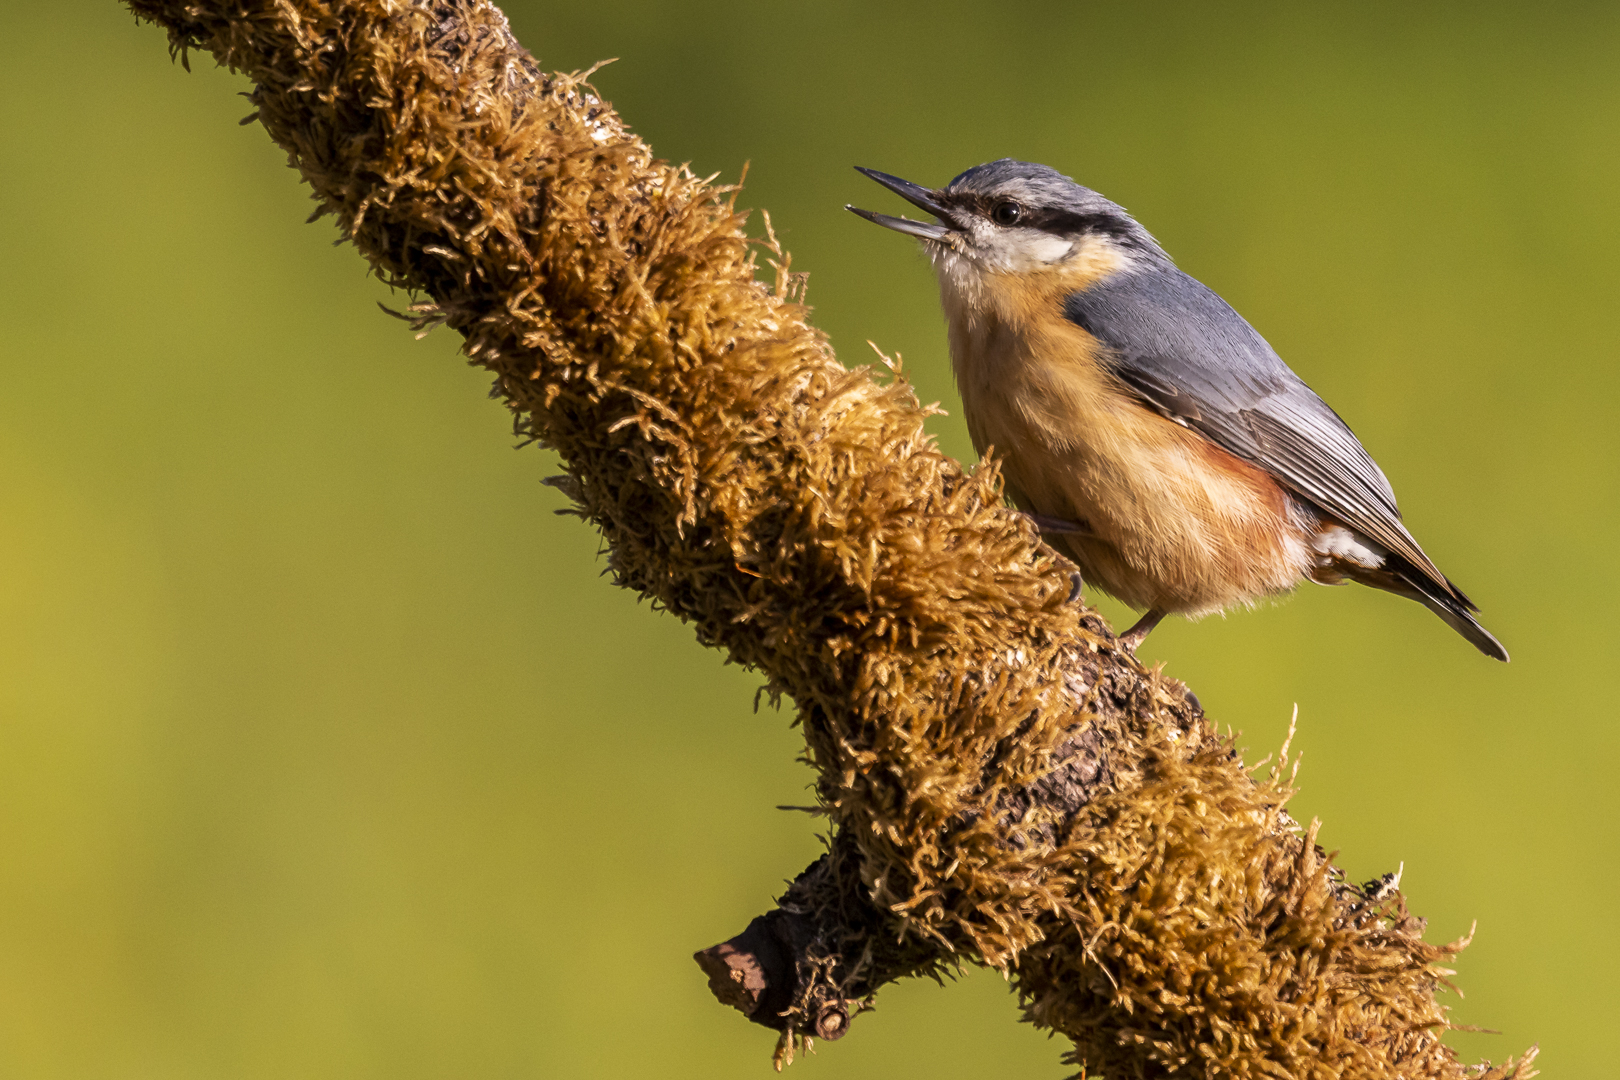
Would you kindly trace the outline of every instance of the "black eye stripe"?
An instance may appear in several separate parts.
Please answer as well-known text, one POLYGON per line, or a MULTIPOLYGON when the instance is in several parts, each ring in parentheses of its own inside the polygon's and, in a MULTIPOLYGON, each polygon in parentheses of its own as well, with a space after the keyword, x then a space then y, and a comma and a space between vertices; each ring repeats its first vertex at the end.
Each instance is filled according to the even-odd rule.
POLYGON ((1062 236, 1073 236, 1081 233, 1090 232, 1123 238, 1130 230, 1129 222, 1112 214, 1086 214, 1062 209, 1048 208, 1026 209, 1020 225, 1062 236))
MULTIPOLYGON (((1119 239, 1128 239, 1133 234, 1130 221, 1117 215, 1105 213, 1083 213, 1062 208, 1040 207, 1018 202, 1021 212, 1016 222, 1019 227, 1037 229, 1054 235, 1071 237, 1088 232, 1106 235, 1119 239)), ((1013 201, 1003 197, 991 198, 974 193, 950 197, 949 202, 970 212, 994 221, 997 207, 1013 201)))

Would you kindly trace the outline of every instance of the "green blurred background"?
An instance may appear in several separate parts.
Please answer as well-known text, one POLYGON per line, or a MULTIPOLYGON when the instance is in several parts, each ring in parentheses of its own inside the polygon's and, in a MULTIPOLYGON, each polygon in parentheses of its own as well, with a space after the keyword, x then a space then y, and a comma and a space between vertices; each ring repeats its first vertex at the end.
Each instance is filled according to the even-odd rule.
MULTIPOLYGON (((246 84, 198 56, 188 77, 114 0, 9 1, 0 75, 0 567, 0 1076, 29 1078, 762 1077, 772 1036, 713 1003, 689 953, 738 931, 818 850, 815 820, 772 808, 807 800, 788 714, 751 709, 759 682, 605 579, 597 541, 538 480, 556 470, 545 452, 513 452, 508 419, 444 331, 418 343, 374 303, 398 304, 325 223, 304 227, 307 196, 259 127, 238 127, 246 84)), ((1614 673, 1620 434, 1614 407, 1620 23, 1615 6, 1360 5, 1353 15, 1324 5, 511 3, 515 31, 551 67, 621 57, 596 82, 659 153, 732 179, 751 160, 746 205, 768 207, 843 358, 867 363, 866 338, 903 353, 949 451, 968 456, 929 271, 915 247, 843 213, 842 203, 898 208, 849 166, 870 165, 930 184, 1003 154, 1051 163, 1132 208, 1187 269, 1223 293, 1352 424, 1395 482, 1414 532, 1481 605, 1515 662, 1492 665, 1416 605, 1364 590, 1307 588, 1287 605, 1159 629, 1146 646, 1260 757, 1277 745, 1298 702, 1303 791, 1295 806, 1358 878, 1397 868, 1435 940, 1480 931, 1461 961, 1456 1019, 1505 1033, 1450 1035, 1467 1056, 1500 1058, 1540 1040, 1551 1076, 1610 1072, 1618 918, 1614 673)), ((956 986, 895 985, 847 1039, 792 1069, 829 1078, 1060 1076, 1059 1047, 1023 1024, 998 976, 974 971, 956 986)))

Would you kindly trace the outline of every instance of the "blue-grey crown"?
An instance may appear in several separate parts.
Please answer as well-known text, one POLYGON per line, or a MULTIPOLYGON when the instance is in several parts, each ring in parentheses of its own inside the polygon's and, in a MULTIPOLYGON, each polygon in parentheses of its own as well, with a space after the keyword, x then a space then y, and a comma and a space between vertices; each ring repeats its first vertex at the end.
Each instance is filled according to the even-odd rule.
POLYGON ((1155 241, 1124 208, 1052 168, 1041 164, 1005 158, 972 167, 955 177, 944 190, 946 200, 987 204, 997 199, 1013 199, 1024 205, 1031 212, 1029 224, 1055 232, 1093 231, 1106 234, 1128 244, 1161 253, 1155 241))

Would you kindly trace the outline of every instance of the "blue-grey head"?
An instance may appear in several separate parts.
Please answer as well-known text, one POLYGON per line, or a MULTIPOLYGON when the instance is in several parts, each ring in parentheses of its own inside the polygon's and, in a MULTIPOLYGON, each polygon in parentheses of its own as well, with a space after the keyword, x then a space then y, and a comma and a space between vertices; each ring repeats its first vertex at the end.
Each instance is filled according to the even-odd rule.
POLYGON ((864 168, 858 170, 934 217, 936 222, 917 221, 847 206, 857 216, 921 240, 943 274, 947 269, 984 271, 1017 273, 1057 267, 1072 260, 1105 257, 1119 263, 1167 261, 1167 257, 1146 230, 1120 206, 1045 165, 1004 158, 966 170, 941 189, 930 189, 882 172, 864 168))

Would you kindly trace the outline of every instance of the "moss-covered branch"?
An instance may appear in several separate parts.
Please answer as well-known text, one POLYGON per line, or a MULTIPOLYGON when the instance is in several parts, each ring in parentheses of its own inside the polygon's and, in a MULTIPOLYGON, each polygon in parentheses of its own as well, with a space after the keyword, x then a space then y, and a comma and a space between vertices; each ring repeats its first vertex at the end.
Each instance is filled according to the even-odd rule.
MULTIPOLYGON (((993 469, 968 473, 936 450, 908 386, 841 367, 786 287, 756 284, 754 256, 786 257, 746 239, 733 196, 655 158, 582 80, 543 72, 513 40, 499 9, 480 0, 128 0, 136 14, 165 26, 176 49, 206 52, 252 79, 258 119, 382 278, 432 298, 419 314, 463 334, 469 358, 492 371, 521 431, 560 453, 581 512, 603 531, 618 581, 657 601, 795 702, 836 839, 828 857, 800 878, 760 935, 704 962, 724 996, 784 1032, 784 1052, 809 1035, 836 1036, 882 982, 965 959, 1009 970, 1030 1019, 1074 1040, 1074 1060, 1114 1078, 1165 1075, 1458 1077, 1471 1075, 1442 1042, 1441 963, 1458 947, 1426 945, 1392 886, 1351 887, 1286 816, 1287 777, 1254 780, 1177 685, 1141 669, 1091 612, 1069 602, 1066 567, 1002 501, 993 469)), ((1530 1075, 1511 1061, 1489 1076, 1530 1075)))

